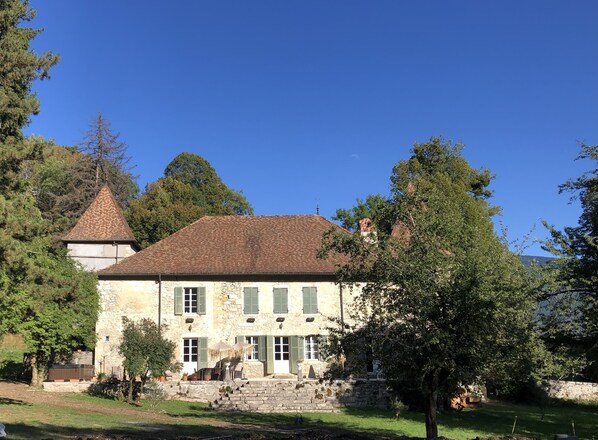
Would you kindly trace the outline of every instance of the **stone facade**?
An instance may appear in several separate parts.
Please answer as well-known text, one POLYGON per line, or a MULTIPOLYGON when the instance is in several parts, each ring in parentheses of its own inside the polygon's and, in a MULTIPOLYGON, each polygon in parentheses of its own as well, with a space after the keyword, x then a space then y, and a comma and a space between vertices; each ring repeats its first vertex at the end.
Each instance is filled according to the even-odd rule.
POLYGON ((567 381, 558 381, 554 380, 552 381, 548 381, 544 388, 550 397, 561 399, 572 400, 591 401, 598 402, 598 383, 579 382, 567 381))
POLYGON ((128 256, 133 255, 136 251, 131 244, 119 243, 81 243, 71 242, 66 245, 70 256, 82 265, 85 270, 92 271, 97 271, 117 263, 128 256))
MULTIPOLYGON (((244 281, 166 280, 152 279, 138 280, 100 279, 99 284, 101 310, 96 329, 98 336, 95 355, 96 373, 113 373, 120 371, 121 359, 118 354, 123 316, 133 320, 149 318, 166 326, 165 337, 177 343, 177 360, 183 361, 183 340, 191 338, 207 338, 208 348, 221 340, 233 345, 238 337, 254 336, 271 338, 316 335, 327 335, 327 328, 335 324, 329 318, 341 316, 341 307, 346 311, 351 301, 350 292, 344 292, 342 306, 339 286, 330 281, 315 281, 311 280, 282 282, 267 280, 244 281), (205 288, 205 314, 175 314, 175 288, 205 288), (257 314, 244 314, 243 296, 245 287, 258 288, 259 310, 257 314), (318 314, 303 314, 303 287, 316 287, 318 314), (288 313, 274 313, 273 288, 285 287, 288 292, 288 313)), ((246 378, 265 377, 273 372, 268 370, 265 359, 259 360, 255 359, 238 362, 232 366, 246 378)), ((303 356, 303 360, 302 371, 305 377, 321 377, 327 366, 326 359, 311 360, 303 356)), ((215 353, 210 352, 207 367, 215 367, 221 356, 215 353)), ((296 372, 296 365, 289 365, 289 372, 296 372)))

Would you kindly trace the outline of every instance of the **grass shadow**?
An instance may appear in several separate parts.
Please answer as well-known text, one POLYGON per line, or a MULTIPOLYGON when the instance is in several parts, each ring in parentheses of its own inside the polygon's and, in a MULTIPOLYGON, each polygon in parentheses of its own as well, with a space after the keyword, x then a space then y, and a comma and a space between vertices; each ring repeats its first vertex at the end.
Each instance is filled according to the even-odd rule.
POLYGON ((20 400, 9 398, 0 397, 0 405, 14 405, 31 406, 31 404, 20 400))

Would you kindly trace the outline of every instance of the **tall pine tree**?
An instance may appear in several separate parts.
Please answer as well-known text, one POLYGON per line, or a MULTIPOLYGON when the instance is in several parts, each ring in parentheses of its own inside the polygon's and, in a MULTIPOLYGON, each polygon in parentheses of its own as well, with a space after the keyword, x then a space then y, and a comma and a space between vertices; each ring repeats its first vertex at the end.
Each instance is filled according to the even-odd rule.
MULTIPOLYGON (((105 184, 109 186, 118 201, 124 207, 127 203, 138 191, 134 176, 130 173, 133 167, 129 164, 131 159, 126 153, 126 144, 120 140, 120 133, 114 132, 108 120, 100 113, 93 121, 80 146, 80 151, 87 154, 91 165, 91 169, 83 168, 91 173, 95 188, 94 194, 105 184)), ((80 165, 84 167, 88 165, 87 161, 83 161, 80 165)))
POLYGON ((63 353, 82 345, 92 346, 95 338, 94 329, 98 306, 98 299, 93 275, 78 271, 63 249, 54 247, 49 234, 50 225, 43 219, 30 189, 30 181, 23 179, 22 170, 25 161, 40 159, 43 143, 36 139, 25 139, 21 130, 29 123, 31 115, 39 113, 39 102, 31 90, 32 83, 37 79, 49 78, 49 70, 58 60, 57 56, 49 52, 39 56, 30 49, 30 41, 42 31, 23 26, 36 16, 26 1, 5 0, 0 3, 0 333, 9 332, 21 334, 29 350, 32 372, 32 385, 40 386, 48 365, 57 353, 63 353))
POLYGON ((574 356, 584 355, 587 363, 586 374, 593 380, 598 380, 598 145, 590 145, 582 144, 577 160, 588 160, 593 162, 593 169, 574 179, 570 179, 559 187, 560 192, 572 193, 572 200, 580 202, 582 210, 577 226, 567 226, 562 231, 545 222, 545 225, 551 234, 551 239, 543 244, 545 248, 558 258, 555 262, 557 287, 547 294, 547 305, 552 307, 551 314, 546 315, 546 334, 552 345, 566 349, 574 356))

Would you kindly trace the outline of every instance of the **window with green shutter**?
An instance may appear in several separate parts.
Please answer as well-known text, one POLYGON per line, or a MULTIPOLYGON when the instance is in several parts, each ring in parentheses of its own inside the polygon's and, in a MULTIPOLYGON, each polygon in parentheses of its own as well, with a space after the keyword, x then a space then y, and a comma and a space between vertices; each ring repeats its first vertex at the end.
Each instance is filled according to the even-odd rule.
POLYGON ((184 294, 183 298, 184 302, 184 314, 198 314, 198 288, 184 288, 183 290, 184 294))
POLYGON ((303 287, 303 314, 314 314, 318 313, 317 296, 317 291, 316 287, 303 287))
POLYGON ((259 312, 258 291, 258 287, 247 287, 243 289, 244 299, 243 297, 244 305, 244 314, 256 314, 259 312))
POLYGON ((288 288, 273 288, 273 313, 288 313, 288 288))

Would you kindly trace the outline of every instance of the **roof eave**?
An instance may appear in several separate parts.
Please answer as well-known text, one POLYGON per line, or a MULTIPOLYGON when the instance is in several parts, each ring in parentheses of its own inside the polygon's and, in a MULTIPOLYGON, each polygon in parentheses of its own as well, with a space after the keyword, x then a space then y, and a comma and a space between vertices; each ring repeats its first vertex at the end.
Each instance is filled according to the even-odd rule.
POLYGON ((317 278, 326 279, 334 281, 337 275, 333 272, 289 272, 247 273, 158 273, 154 272, 148 273, 103 273, 100 270, 97 274, 99 279, 141 279, 174 278, 197 279, 207 279, 211 280, 224 279, 244 279, 267 278, 317 278))

